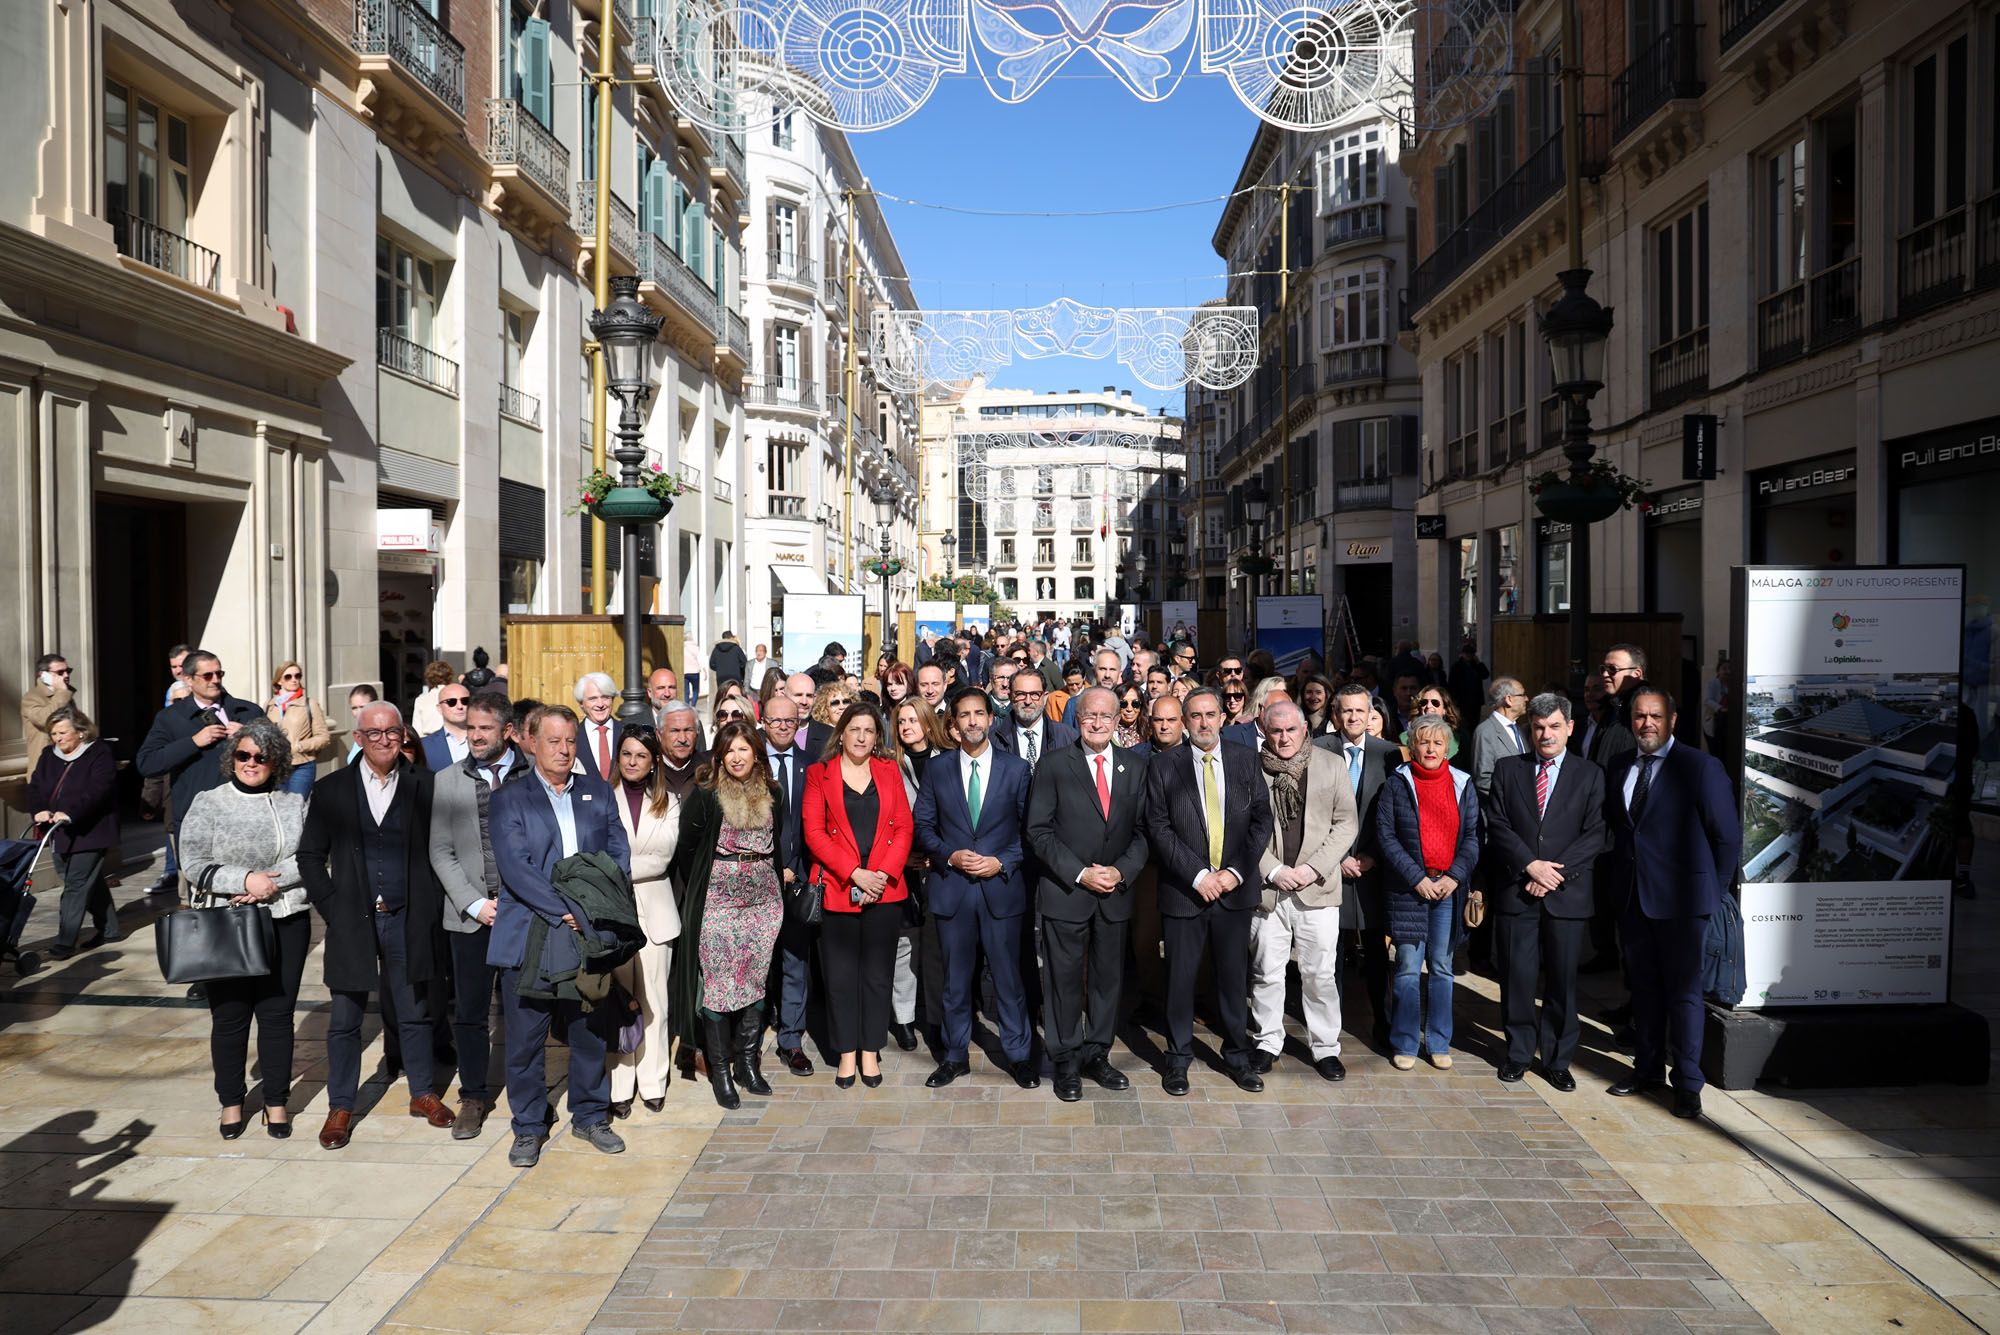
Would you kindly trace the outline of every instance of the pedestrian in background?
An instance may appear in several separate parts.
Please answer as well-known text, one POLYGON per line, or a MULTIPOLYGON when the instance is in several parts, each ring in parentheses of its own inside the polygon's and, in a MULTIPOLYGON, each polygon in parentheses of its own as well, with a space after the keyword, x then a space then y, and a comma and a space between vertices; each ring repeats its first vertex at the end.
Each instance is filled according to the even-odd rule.
POLYGON ((434 660, 426 666, 424 677, 425 687, 412 703, 409 725, 409 735, 420 740, 443 727, 443 718, 436 701, 441 687, 458 681, 458 674, 451 664, 442 660, 434 660))
POLYGON ((282 727, 291 746, 292 768, 287 780, 288 790, 301 796, 309 794, 316 775, 316 766, 331 744, 331 733, 324 714, 305 689, 302 666, 296 660, 288 660, 279 665, 273 676, 271 702, 266 709, 266 718, 282 727))
POLYGON ((88 948, 118 940, 121 936, 104 866, 106 854, 118 844, 119 825, 116 804, 116 761, 108 745, 100 745, 92 722, 74 704, 55 710, 45 722, 51 744, 42 751, 31 773, 24 797, 36 827, 53 832, 49 840, 63 881, 56 942, 48 954, 59 961, 73 954, 86 912, 98 929, 88 948))
POLYGON ((23 695, 20 704, 26 771, 32 775, 43 749, 50 744, 49 721, 55 712, 71 704, 73 670, 61 654, 45 652, 35 663, 35 678, 23 695))
MULTIPOLYGON (((224 776, 210 757, 213 750, 251 721, 267 721, 262 710, 250 702, 230 696, 224 687, 225 669, 217 655, 196 647, 183 658, 183 680, 190 694, 159 711, 133 761, 141 776, 166 776, 170 779, 169 838, 175 838, 184 815, 197 795, 224 782, 224 776)), ((165 876, 150 892, 168 894, 177 886, 165 876)))

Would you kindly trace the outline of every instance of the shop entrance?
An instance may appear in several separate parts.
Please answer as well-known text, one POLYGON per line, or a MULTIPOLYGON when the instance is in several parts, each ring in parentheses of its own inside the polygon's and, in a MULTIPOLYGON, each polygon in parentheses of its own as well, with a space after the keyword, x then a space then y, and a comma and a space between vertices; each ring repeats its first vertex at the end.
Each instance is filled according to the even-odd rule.
MULTIPOLYGON (((93 663, 76 663, 79 673, 89 671, 96 677, 88 697, 94 701, 95 722, 121 761, 133 759, 162 703, 169 680, 167 653, 174 645, 194 640, 189 616, 188 519, 185 505, 100 493, 95 496, 93 558, 98 590, 95 613, 96 650, 93 663)), ((256 683, 228 683, 254 699, 256 683)))
MULTIPOLYGON (((1341 566, 1342 588, 1349 606, 1361 653, 1386 657, 1391 649, 1394 618, 1393 565, 1356 565, 1341 566)), ((1335 659, 1345 659, 1344 647, 1328 646, 1335 659)))

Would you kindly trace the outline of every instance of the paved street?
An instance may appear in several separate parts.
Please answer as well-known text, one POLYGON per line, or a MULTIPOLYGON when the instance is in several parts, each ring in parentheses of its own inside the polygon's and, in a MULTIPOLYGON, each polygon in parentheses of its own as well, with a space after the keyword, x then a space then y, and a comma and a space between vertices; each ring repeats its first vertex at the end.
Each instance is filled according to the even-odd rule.
MULTIPOLYGON (((497 1126, 468 1146, 403 1115, 399 1086, 338 1156, 318 1150, 326 998, 309 966, 297 1138, 215 1137, 204 1013, 158 980, 144 917, 132 939, 7 985, 0 1003, 0 1325, 7 1330, 522 1331, 701 1329, 1317 1331, 1751 1329, 1941 1331, 2000 1326, 2000 1098, 1982 1089, 1711 1093, 1702 1125, 1601 1094, 1618 1066, 1603 1029, 1591 1027, 1575 1095, 1498 1084, 1484 1055, 1493 1016, 1490 983, 1469 979, 1460 1018, 1469 1046, 1453 1072, 1401 1072, 1349 1044, 1350 1080, 1330 1086, 1288 1057, 1258 1098, 1197 1065, 1192 1097, 1176 1101, 1121 1047, 1135 1090, 1066 1106, 977 1066, 973 1080, 939 1093, 921 1088, 928 1063, 891 1051, 879 1091, 779 1078, 776 1096, 725 1116, 702 1087, 675 1083, 665 1113, 622 1123, 632 1151, 614 1160, 557 1137, 536 1170, 510 1170, 497 1126)), ((1961 993, 1990 1011, 1992 904, 1962 913, 1961 993)))

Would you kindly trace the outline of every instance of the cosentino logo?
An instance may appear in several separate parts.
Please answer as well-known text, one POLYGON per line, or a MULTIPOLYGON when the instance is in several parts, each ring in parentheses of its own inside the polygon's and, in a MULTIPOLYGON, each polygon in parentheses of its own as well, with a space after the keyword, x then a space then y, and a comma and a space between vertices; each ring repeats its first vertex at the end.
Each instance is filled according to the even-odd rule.
POLYGON ((1805 922, 1805 914, 1753 914, 1748 916, 1748 921, 1756 923, 1805 922))

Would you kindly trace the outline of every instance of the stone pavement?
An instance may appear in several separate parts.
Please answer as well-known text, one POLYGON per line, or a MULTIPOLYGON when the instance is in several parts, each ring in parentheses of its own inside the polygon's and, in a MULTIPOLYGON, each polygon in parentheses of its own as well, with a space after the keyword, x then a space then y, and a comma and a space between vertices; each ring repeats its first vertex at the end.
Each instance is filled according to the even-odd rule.
MULTIPOLYGON (((1589 1025, 1575 1095, 1492 1079, 1492 984, 1468 977, 1461 991, 1458 1069, 1401 1073, 1350 1043, 1350 1080, 1331 1087, 1289 1057, 1261 1097, 1244 1095, 1198 1064, 1191 1098, 1170 1100, 1132 1052, 1116 1053, 1135 1090, 1063 1106, 1046 1090, 1020 1092, 976 1057, 974 1078, 941 1093, 920 1088, 929 1063, 891 1051, 883 1089, 836 1091, 825 1071, 724 1116, 701 1087, 675 1083, 665 1113, 620 1123, 632 1152, 610 1159, 558 1135, 535 1170, 509 1169, 500 1123, 468 1145, 402 1115, 403 1087, 369 1086, 383 1101, 339 1155, 319 1151, 326 995, 308 964, 292 1141, 215 1136, 205 1013, 157 977, 143 897, 119 891, 133 937, 20 979, 0 973, 0 1331, 560 1331, 645 1329, 1652 1330, 1771 1327, 1814 1334, 2000 1329, 2000 1097, 1979 1089, 1710 1093, 1703 1124, 1601 1094, 1623 1063, 1602 1027, 1589 1025)), ((1960 996, 1993 1013, 1995 898, 1960 907, 1960 996)), ((46 942, 54 910, 46 899, 27 941, 46 942)), ((1982 885, 2000 887, 1986 851, 1982 885)))

